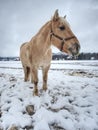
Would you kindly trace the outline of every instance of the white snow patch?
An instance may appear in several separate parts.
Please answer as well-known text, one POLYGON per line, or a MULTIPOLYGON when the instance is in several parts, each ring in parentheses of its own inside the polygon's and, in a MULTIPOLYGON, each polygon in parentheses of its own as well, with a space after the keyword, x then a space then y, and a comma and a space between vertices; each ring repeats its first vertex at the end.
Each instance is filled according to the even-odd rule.
POLYGON ((42 77, 41 70, 39 70, 39 97, 34 97, 33 94, 33 86, 34 85, 29 82, 23 82, 23 76, 24 76, 22 68, 21 70, 21 66, 20 62, 14 62, 0 62, 0 117, 1 115, 0 122, 0 129, 2 130, 6 130, 14 126, 18 127, 19 130, 29 129, 40 130, 98 130, 98 61, 56 61, 52 61, 52 65, 51 69, 56 69, 54 70, 50 70, 49 72, 48 85, 48 90, 45 92, 42 91, 42 77), (29 105, 33 105, 34 107, 34 113, 33 115, 29 115, 25 108, 29 105), (66 69, 61 69, 64 68, 66 69))

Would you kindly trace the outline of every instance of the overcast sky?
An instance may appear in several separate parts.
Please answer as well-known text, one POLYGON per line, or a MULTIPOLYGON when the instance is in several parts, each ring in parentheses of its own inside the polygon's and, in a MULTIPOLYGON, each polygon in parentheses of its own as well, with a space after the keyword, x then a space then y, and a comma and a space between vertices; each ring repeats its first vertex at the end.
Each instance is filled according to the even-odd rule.
MULTIPOLYGON (((81 52, 98 52, 98 0, 0 0, 0 56, 19 56, 19 51, 20 45, 24 42, 29 41, 38 31, 41 27, 43 25, 48 21, 50 20, 53 15, 55 10, 59 8, 59 14, 62 16, 67 15, 67 19, 70 24, 73 31, 78 38, 80 42, 81 46, 81 52)), ((52 50, 55 51, 55 49, 52 50)))

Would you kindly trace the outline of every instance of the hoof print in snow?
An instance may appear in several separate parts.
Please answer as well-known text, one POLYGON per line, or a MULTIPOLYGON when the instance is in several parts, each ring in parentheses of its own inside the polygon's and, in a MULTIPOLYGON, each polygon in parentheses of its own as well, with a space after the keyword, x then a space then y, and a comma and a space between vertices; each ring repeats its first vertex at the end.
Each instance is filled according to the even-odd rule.
POLYGON ((15 86, 15 84, 14 84, 10 86, 10 88, 14 88, 15 86))
POLYGON ((53 104, 57 102, 58 98, 56 96, 52 96, 51 104, 52 103, 53 104))
POLYGON ((15 126, 13 126, 8 129, 9 130, 17 130, 19 129, 15 126))
POLYGON ((9 79, 10 82, 17 81, 17 79, 13 76, 12 75, 9 79))
POLYGON ((29 129, 33 130, 34 128, 34 126, 30 125, 32 126, 26 126, 22 129, 25 130, 31 130, 29 129))
POLYGON ((5 79, 5 74, 4 73, 0 73, 0 77, 4 77, 5 79))
POLYGON ((66 130, 64 128, 60 126, 56 123, 54 123, 50 125, 50 129, 53 130, 66 130))
POLYGON ((67 92, 66 91, 65 96, 70 96, 70 94, 71 93, 67 92))
POLYGON ((34 105, 28 105, 26 108, 26 110, 29 115, 33 115, 35 113, 34 110, 34 105))
POLYGON ((0 109, 0 118, 2 115, 2 113, 0 109))
POLYGON ((63 109, 61 108, 53 108, 49 107, 48 110, 54 112, 58 112, 63 109))

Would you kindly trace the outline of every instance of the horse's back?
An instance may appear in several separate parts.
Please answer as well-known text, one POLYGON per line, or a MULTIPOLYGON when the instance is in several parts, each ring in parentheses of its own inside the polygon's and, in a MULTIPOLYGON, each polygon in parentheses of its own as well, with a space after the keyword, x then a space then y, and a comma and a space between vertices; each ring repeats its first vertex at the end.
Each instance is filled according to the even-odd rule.
POLYGON ((21 50, 23 46, 27 44, 29 42, 27 42, 23 43, 20 47, 20 51, 21 50))

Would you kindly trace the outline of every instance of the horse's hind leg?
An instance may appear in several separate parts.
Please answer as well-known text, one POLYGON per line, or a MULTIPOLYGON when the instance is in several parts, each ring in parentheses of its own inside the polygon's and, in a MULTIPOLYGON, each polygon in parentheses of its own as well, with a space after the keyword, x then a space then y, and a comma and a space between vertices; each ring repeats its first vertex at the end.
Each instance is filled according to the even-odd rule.
POLYGON ((24 80, 25 82, 30 80, 30 68, 26 66, 22 67, 24 68, 24 80))
POLYGON ((43 90, 45 90, 46 92, 47 88, 47 83, 48 73, 50 66, 49 64, 49 66, 42 68, 43 76, 43 90))
POLYGON ((37 87, 38 83, 38 70, 34 68, 32 68, 31 77, 31 83, 33 78, 34 87, 34 91, 33 95, 38 96, 38 85, 37 87))

